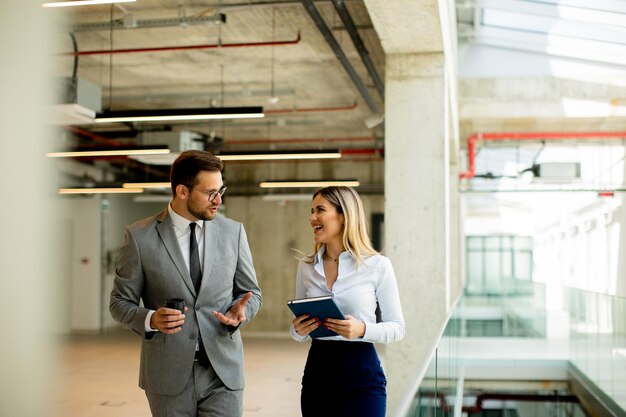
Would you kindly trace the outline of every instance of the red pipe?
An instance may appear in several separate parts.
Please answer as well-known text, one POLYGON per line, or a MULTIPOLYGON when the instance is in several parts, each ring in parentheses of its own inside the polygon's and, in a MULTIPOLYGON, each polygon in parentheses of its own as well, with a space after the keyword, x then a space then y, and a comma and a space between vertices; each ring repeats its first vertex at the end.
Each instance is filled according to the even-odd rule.
POLYGON ((376 137, 337 137, 335 138, 296 138, 274 139, 253 139, 233 140, 228 144, 237 145, 247 145, 266 144, 289 143, 314 143, 337 142, 367 142, 376 140, 376 137))
POLYGON ((349 149, 340 149, 341 156, 363 156, 363 155, 384 157, 384 149, 376 148, 366 148, 358 149, 353 148, 349 149))
MULTIPOLYGON (((574 403, 580 403, 579 399, 574 395, 568 394, 560 394, 556 393, 552 394, 510 393, 482 393, 476 396, 476 400, 474 405, 462 405, 462 413, 472 414, 479 413, 484 410, 483 405, 484 401, 489 400, 532 402, 574 403)), ((435 393, 425 393, 424 397, 431 398, 438 398, 440 403, 440 407, 443 411, 448 412, 453 411, 453 407, 447 403, 445 394, 441 392, 435 393)))
POLYGON ((479 413, 483 411, 483 405, 484 401, 489 400, 532 402, 574 403, 579 403, 577 396, 566 394, 561 395, 557 394, 553 395, 531 394, 511 393, 484 393, 477 396, 475 405, 471 406, 462 406, 462 412, 469 414, 479 413))
POLYGON ((123 145, 117 142, 95 134, 72 126, 65 126, 64 128, 69 131, 78 135, 83 136, 108 145, 111 146, 120 146, 123 145))
POLYGON ((329 107, 307 108, 280 109, 270 110, 264 110, 264 114, 277 114, 287 113, 310 112, 317 112, 340 111, 345 111, 357 109, 357 105, 356 101, 353 105, 349 106, 329 107))
MULTIPOLYGON (((327 160, 334 164, 335 163, 344 163, 348 162, 355 163, 369 163, 382 162, 384 158, 378 157, 369 157, 371 158, 348 159, 341 158, 337 159, 327 160)), ((292 163, 297 162, 298 164, 311 163, 315 163, 321 160, 310 159, 296 160, 283 160, 265 161, 261 161, 264 163, 268 162, 274 164, 288 163, 292 163)), ((259 163, 259 161, 229 161, 226 163, 230 165, 235 164, 252 164, 259 163)))
POLYGON ((299 31, 296 40, 282 41, 275 41, 257 42, 241 43, 219 44, 211 44, 191 45, 162 47, 142 48, 118 49, 82 51, 61 53, 61 55, 68 56, 98 55, 107 54, 130 53, 158 52, 169 51, 194 50, 199 49, 229 48, 246 47, 277 46, 299 44, 301 37, 299 31))
POLYGON ((507 132, 502 133, 474 133, 470 135, 467 141, 468 157, 468 170, 459 174, 459 178, 464 179, 472 179, 475 175, 475 166, 476 142, 479 140, 489 140, 493 141, 508 140, 554 140, 577 139, 595 139, 599 138, 612 139, 626 139, 626 132, 507 132))

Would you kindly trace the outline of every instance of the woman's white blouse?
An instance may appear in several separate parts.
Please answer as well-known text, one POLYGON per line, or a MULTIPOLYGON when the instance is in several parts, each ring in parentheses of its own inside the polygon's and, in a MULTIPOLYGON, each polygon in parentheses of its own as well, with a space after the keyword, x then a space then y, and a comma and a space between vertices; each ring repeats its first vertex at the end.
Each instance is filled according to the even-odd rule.
MULTIPOLYGON (((388 343, 401 340, 405 332, 405 325, 401 308, 396 278, 390 260, 384 256, 379 254, 365 258, 364 263, 357 264, 347 250, 339 255, 338 262, 338 277, 333 286, 332 291, 327 288, 322 259, 325 249, 323 245, 315 256, 313 263, 299 262, 296 277, 296 298, 307 298, 328 295, 333 295, 336 303, 345 315, 349 315, 364 322, 367 327, 363 338, 349 339, 353 341, 363 341, 375 343, 388 343), (376 323, 376 307, 377 301, 380 307, 382 322, 376 323)), ((301 336, 296 333, 292 323, 290 330, 292 338, 298 341, 305 341, 310 336, 301 336)), ((323 340, 349 340, 341 336, 323 337, 323 340)))

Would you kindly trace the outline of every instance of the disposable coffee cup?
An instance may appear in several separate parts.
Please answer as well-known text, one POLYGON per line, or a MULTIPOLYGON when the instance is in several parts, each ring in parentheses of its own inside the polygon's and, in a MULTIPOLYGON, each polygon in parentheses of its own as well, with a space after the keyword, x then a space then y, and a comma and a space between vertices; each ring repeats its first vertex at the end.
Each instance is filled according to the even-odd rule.
POLYGON ((184 313, 185 306, 185 302, 183 299, 179 298, 171 298, 166 300, 165 305, 166 308, 176 309, 180 311, 182 313, 184 313))

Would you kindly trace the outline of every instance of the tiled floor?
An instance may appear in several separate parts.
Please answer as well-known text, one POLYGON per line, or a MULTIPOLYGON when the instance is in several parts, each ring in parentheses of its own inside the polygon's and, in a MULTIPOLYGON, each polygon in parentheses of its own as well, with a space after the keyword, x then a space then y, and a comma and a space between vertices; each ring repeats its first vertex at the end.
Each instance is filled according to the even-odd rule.
MULTIPOLYGON (((137 386, 139 357, 139 339, 127 331, 117 331, 101 336, 90 336, 72 337, 62 347, 54 405, 53 417, 150 417, 149 408, 143 391, 137 386)), ((300 381, 309 344, 301 344, 288 339, 244 338, 246 386, 244 400, 244 417, 300 417, 299 404, 300 381)))

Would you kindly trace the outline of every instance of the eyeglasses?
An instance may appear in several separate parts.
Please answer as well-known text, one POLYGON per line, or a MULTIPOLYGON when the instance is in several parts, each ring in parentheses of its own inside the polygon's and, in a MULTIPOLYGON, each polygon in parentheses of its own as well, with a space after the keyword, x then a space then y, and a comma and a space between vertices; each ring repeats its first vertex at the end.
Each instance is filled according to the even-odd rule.
POLYGON ((227 188, 227 187, 223 185, 218 190, 206 191, 205 190, 204 194, 207 195, 208 199, 209 202, 213 202, 218 195, 221 197, 222 196, 223 196, 227 188))

